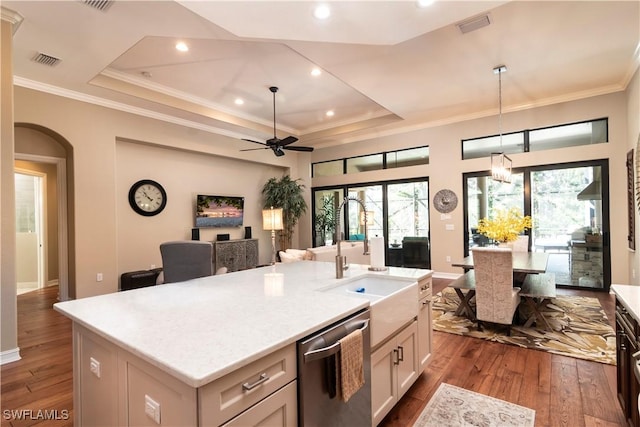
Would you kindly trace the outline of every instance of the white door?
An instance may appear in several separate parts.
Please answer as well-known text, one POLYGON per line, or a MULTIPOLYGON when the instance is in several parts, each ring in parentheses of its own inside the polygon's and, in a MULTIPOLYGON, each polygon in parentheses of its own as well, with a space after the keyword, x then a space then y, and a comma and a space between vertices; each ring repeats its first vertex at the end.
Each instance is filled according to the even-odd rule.
POLYGON ((16 225, 16 245, 18 293, 27 292, 44 286, 44 250, 43 201, 44 175, 22 172, 15 172, 16 225))

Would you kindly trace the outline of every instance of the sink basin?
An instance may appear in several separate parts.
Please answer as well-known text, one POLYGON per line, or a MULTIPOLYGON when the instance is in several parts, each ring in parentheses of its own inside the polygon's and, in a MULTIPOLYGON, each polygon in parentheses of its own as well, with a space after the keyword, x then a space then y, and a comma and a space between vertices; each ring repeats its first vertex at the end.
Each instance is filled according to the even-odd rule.
POLYGON ((417 282, 411 279, 369 274, 353 278, 342 279, 337 283, 317 290, 352 297, 366 298, 370 303, 371 346, 373 347, 382 342, 392 334, 411 321, 418 314, 418 306, 419 292, 417 282))
POLYGON ((321 290, 336 293, 358 294, 371 300, 378 300, 382 298, 393 294, 414 283, 412 280, 405 280, 397 278, 366 275, 351 279, 347 279, 337 285, 332 285, 321 290))

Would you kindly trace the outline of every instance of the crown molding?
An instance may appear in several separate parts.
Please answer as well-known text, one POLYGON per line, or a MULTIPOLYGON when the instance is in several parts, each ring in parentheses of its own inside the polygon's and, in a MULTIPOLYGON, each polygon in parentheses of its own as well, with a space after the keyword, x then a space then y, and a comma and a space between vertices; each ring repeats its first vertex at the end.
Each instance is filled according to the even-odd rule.
POLYGON ((200 123, 145 109, 110 100, 103 98, 74 91, 16 76, 14 76, 14 85, 70 99, 120 111, 166 122, 195 129, 236 139, 250 138, 250 136, 243 134, 200 123))
POLYGON ((10 22, 13 27, 13 34, 15 34, 18 28, 24 19, 23 16, 16 12, 6 8, 0 5, 0 18, 4 21, 10 22))

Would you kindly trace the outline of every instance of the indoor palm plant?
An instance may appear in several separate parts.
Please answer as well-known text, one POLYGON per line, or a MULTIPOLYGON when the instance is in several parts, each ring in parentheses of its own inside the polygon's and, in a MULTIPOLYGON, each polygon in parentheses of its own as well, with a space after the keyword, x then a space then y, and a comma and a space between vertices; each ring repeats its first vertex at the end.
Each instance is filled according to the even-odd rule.
POLYGON ((528 229, 532 228, 532 220, 530 216, 525 216, 515 207, 508 210, 497 210, 493 218, 484 218, 479 221, 478 226, 478 233, 479 233, 499 243, 506 243, 515 241, 521 233, 528 229))
POLYGON ((303 197, 304 185, 299 183, 300 179, 293 180, 288 174, 279 179, 274 177, 269 179, 262 188, 263 204, 263 209, 276 208, 283 208, 283 223, 284 229, 280 231, 279 235, 280 249, 285 250, 291 247, 292 237, 296 226, 301 216, 306 212, 307 204, 303 197))

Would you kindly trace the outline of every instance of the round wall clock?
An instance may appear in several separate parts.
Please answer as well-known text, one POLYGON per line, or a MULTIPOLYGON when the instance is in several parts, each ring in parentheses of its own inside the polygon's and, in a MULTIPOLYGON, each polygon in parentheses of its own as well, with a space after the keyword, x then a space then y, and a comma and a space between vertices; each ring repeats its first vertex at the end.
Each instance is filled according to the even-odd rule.
POLYGON ((454 210, 457 206, 458 200, 456 195, 452 190, 444 189, 437 192, 434 197, 433 202, 436 210, 441 213, 448 213, 454 210))
POLYGON ((165 208, 167 201, 167 197, 165 189, 160 184, 153 180, 145 179, 137 182, 131 186, 128 197, 130 205, 135 212, 144 216, 153 216, 159 214, 165 208))

